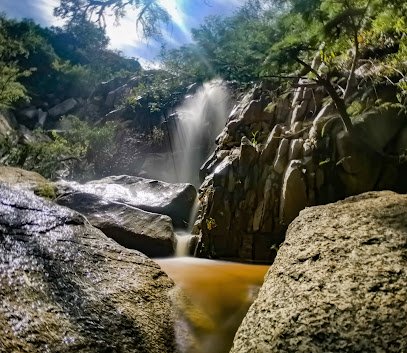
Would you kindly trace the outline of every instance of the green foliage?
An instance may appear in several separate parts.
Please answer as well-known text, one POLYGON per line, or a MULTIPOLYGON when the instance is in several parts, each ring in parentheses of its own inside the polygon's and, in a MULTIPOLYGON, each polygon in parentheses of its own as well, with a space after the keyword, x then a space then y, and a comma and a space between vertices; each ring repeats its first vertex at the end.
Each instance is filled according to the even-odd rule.
POLYGON ((215 219, 211 217, 212 218, 206 219, 207 230, 211 230, 217 227, 217 225, 215 219))
POLYGON ((163 144, 165 140, 165 134, 163 130, 154 126, 149 138, 150 143, 156 146, 159 146, 163 144))
POLYGON ((121 53, 107 48, 109 41, 104 30, 89 22, 83 21, 72 22, 61 28, 59 27, 43 28, 29 20, 18 21, 9 19, 3 14, 0 18, 0 104, 9 106, 21 99, 28 100, 29 96, 40 97, 44 100, 49 95, 53 95, 63 99, 74 97, 88 97, 97 83, 108 80, 117 76, 129 76, 136 72, 140 71, 140 64, 134 59, 125 58, 121 53))
POLYGON ((249 82, 258 78, 261 66, 266 57, 268 48, 275 42, 277 34, 274 30, 273 21, 261 5, 261 1, 249 1, 232 16, 225 18, 218 16, 209 16, 202 25, 192 31, 194 44, 185 45, 178 49, 168 50, 163 50, 161 57, 165 68, 176 75, 186 77, 194 77, 198 81, 218 77, 241 82, 249 82))
POLYGON ((39 185, 34 189, 35 196, 36 195, 48 200, 55 200, 56 197, 54 185, 53 187, 52 183, 43 183, 39 185))
POLYGON ((26 89, 19 81, 21 78, 30 76, 33 70, 34 69, 29 69, 25 70, 20 67, 18 61, 18 57, 28 55, 27 51, 24 47, 23 42, 12 38, 4 25, 5 21, 4 15, 0 15, 0 107, 9 106, 18 100, 21 99, 29 100, 26 89))
POLYGON ((179 103, 186 91, 187 87, 191 82, 183 80, 182 78, 165 71, 160 70, 153 73, 145 74, 142 73, 134 77, 140 82, 137 86, 132 89, 131 95, 126 98, 119 106, 135 113, 141 110, 157 115, 160 115, 166 112, 167 109, 172 107, 179 103))
POLYGON ((162 36, 161 27, 162 24, 168 24, 170 21, 170 16, 167 11, 163 8, 159 2, 148 0, 114 0, 104 1, 82 0, 61 0, 59 5, 54 11, 54 15, 58 16, 64 19, 69 19, 70 22, 81 21, 85 19, 91 22, 97 21, 101 28, 106 26, 105 17, 108 13, 113 13, 116 18, 116 21, 125 16, 128 7, 132 7, 138 10, 137 22, 141 25, 142 30, 146 38, 159 38, 162 36))
POLYGON ((258 143, 257 136, 259 132, 259 131, 254 132, 256 133, 252 133, 252 143, 255 145, 259 144, 258 143))
POLYGON ((109 161, 109 156, 114 148, 114 139, 116 132, 115 126, 111 121, 100 127, 93 127, 74 116, 69 116, 62 119, 63 124, 70 126, 69 130, 59 133, 52 131, 52 139, 44 139, 43 131, 39 130, 33 131, 37 136, 33 141, 23 144, 16 143, 13 139, 9 138, 0 141, 1 151, 4 164, 21 167, 28 170, 34 170, 47 178, 54 179, 57 177, 90 177, 95 174, 95 165, 99 164, 101 168, 105 163, 109 161))

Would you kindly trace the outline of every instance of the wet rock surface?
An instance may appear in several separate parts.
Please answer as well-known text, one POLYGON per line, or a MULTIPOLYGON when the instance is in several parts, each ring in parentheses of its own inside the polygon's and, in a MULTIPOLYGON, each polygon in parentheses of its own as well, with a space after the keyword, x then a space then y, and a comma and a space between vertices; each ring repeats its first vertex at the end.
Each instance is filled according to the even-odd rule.
POLYGON ((405 325, 407 317, 407 220, 405 216, 407 211, 407 196, 385 191, 367 193, 332 204, 304 209, 288 229, 286 240, 279 251, 276 259, 265 278, 265 282, 257 299, 250 309, 235 337, 232 353, 258 352, 404 352, 407 348, 407 331, 405 325))
POLYGON ((60 194, 75 192, 83 192, 100 196, 111 201, 118 202, 150 212, 169 216, 172 220, 175 227, 185 227, 189 220, 189 213, 192 207, 196 197, 196 190, 192 184, 172 184, 159 181, 124 175, 125 176, 114 176, 82 184, 65 182, 59 183, 58 188, 60 194))
POLYGON ((123 248, 94 228, 78 213, 39 198, 27 192, 10 189, 0 184, 0 352, 176 352, 176 328, 174 324, 174 313, 168 296, 173 284, 158 265, 141 253, 123 248))
POLYGON ((140 209, 121 203, 110 201, 94 194, 82 193, 78 193, 67 194, 57 199, 57 203, 72 209, 86 216, 90 223, 95 227, 101 230, 108 236, 126 248, 138 250, 150 257, 164 257, 174 255, 176 246, 176 238, 173 229, 172 222, 170 217, 144 211, 140 209))

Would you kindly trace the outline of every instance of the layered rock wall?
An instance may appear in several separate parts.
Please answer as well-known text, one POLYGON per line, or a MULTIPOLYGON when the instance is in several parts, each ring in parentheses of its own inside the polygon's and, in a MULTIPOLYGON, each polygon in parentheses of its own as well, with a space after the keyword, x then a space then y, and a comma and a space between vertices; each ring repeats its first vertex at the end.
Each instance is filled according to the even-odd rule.
POLYGON ((401 169, 390 165, 383 156, 385 149, 401 135, 406 121, 395 111, 373 111, 354 119, 355 131, 352 137, 346 132, 333 104, 322 88, 307 87, 310 82, 300 80, 299 87, 293 91, 284 92, 268 83, 263 83, 252 89, 232 111, 225 129, 217 139, 217 149, 202 167, 200 175, 203 182, 200 191, 201 210, 193 232, 201 237, 196 253, 199 256, 261 262, 272 262, 276 254, 276 246, 283 241, 286 228, 305 207, 334 201, 355 194, 375 189, 395 188, 401 169), (379 120, 381 125, 376 129, 379 120))

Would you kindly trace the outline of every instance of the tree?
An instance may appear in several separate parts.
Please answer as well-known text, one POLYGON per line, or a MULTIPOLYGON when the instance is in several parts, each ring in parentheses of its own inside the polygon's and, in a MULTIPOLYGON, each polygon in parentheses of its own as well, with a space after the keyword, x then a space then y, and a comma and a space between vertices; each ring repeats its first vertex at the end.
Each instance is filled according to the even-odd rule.
POLYGON ((160 28, 162 23, 167 24, 170 22, 170 16, 167 11, 158 4, 156 0, 61 0, 60 4, 54 11, 54 15, 70 21, 96 21, 102 27, 106 27, 106 13, 113 13, 117 21, 121 18, 125 16, 127 7, 131 7, 139 10, 137 18, 137 22, 141 25, 145 37, 150 37, 157 38, 161 36, 161 32, 160 28))
POLYGON ((361 44, 366 41, 373 22, 382 12, 390 8, 395 8, 402 5, 403 1, 397 0, 313 0, 305 2, 304 0, 290 0, 291 8, 289 13, 279 20, 286 33, 284 39, 276 44, 271 48, 267 62, 268 66, 268 73, 275 72, 297 63, 303 68, 301 77, 314 80, 315 84, 323 86, 331 97, 336 106, 345 126, 348 131, 352 131, 352 123, 347 110, 347 102, 355 88, 355 72, 359 64, 361 44), (332 71, 337 68, 339 62, 349 63, 349 67, 343 67, 342 70, 348 70, 347 84, 343 87, 332 82, 332 71), (308 63, 320 51, 321 60, 325 63, 326 73, 318 72, 317 68, 308 63), (348 49, 352 50, 352 60, 346 60, 348 49), (317 21, 310 21, 312 12, 317 21), (295 20, 295 26, 291 25, 295 20))
POLYGON ((210 79, 216 77, 221 77, 228 80, 235 80, 245 83, 258 79, 261 66, 267 55, 267 51, 280 37, 276 36, 274 31, 273 18, 260 0, 248 1, 231 16, 224 18, 220 16, 209 16, 198 28, 192 29, 194 43, 182 46, 181 48, 164 51, 162 57, 166 69, 178 75, 187 75, 194 76, 199 80, 210 79))
POLYGON ((4 15, 0 15, 0 107, 9 106, 16 101, 20 99, 30 100, 29 99, 26 88, 18 81, 23 77, 27 77, 32 74, 32 69, 25 70, 19 65, 18 58, 20 56, 27 56, 28 52, 21 41, 11 38, 7 28, 8 21, 4 15))

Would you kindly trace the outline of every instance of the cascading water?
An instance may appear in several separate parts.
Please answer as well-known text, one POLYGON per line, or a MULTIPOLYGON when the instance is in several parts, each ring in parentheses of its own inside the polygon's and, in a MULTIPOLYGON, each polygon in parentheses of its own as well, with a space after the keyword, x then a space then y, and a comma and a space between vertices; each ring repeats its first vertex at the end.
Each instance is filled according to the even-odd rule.
POLYGON ((174 174, 173 179, 177 182, 187 182, 199 187, 199 171, 200 167, 211 152, 215 146, 215 138, 221 132, 225 125, 231 106, 230 94, 226 83, 221 80, 213 80, 203 84, 194 95, 186 96, 184 102, 176 109, 175 122, 170 133, 174 174))
MULTIPOLYGON (((255 297, 268 267, 201 259, 191 257, 191 243, 194 238, 190 233, 194 224, 199 206, 198 198, 191 212, 188 229, 176 232, 178 244, 175 258, 157 260, 162 268, 189 297, 192 305, 202 311, 205 315, 189 322, 194 328, 199 349, 193 353, 225 353, 229 351, 236 331, 244 316, 255 297), (200 320, 210 320, 204 322, 200 320)), ((161 168, 166 170, 167 181, 178 182, 187 182, 199 187, 199 169, 203 163, 215 147, 215 139, 224 127, 231 108, 231 101, 229 91, 225 83, 219 80, 215 80, 203 84, 193 96, 186 97, 182 105, 176 109, 176 113, 167 124, 171 145, 171 160, 167 160, 161 168)))
MULTIPOLYGON (((229 89, 224 81, 217 79, 205 83, 192 95, 186 96, 183 103, 176 109, 175 120, 170 136, 172 151, 173 174, 172 179, 177 182, 185 182, 190 183, 198 187, 200 183, 199 176, 199 170, 201 166, 215 146, 215 138, 221 132, 224 127, 231 108, 231 101, 229 89)), ((186 256, 190 255, 189 243, 191 238, 190 232, 192 229, 199 206, 199 202, 197 199, 191 213, 188 231, 177 232, 177 240, 178 240, 176 256, 186 256)))
POLYGON ((177 241, 176 252, 176 257, 182 257, 191 256, 193 252, 191 249, 191 241, 194 236, 191 236, 191 232, 199 210, 200 202, 197 197, 191 210, 190 217, 187 230, 181 231, 176 232, 177 241))

